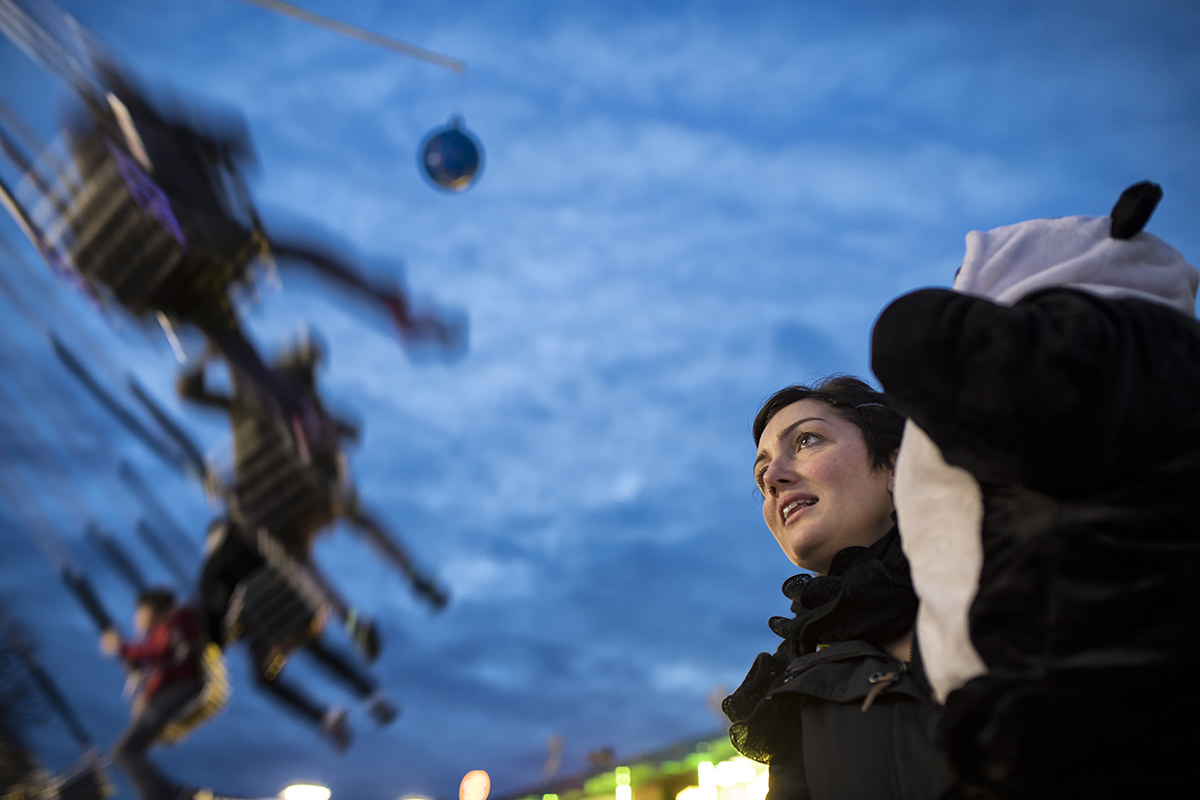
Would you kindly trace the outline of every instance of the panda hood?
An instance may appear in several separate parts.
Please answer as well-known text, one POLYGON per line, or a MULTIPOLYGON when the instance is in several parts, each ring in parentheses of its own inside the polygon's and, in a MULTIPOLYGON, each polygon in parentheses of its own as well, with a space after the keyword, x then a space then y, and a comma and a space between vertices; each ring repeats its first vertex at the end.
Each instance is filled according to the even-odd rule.
POLYGON ((1074 288, 1104 297, 1136 297, 1166 304, 1190 316, 1194 316, 1199 272, 1176 250, 1154 235, 1141 231, 1163 192, 1154 183, 1141 183, 1125 191, 1109 217, 1078 216, 1032 220, 987 231, 973 231, 966 236, 966 255, 952 287, 958 292, 985 297, 1003 305, 1012 305, 1033 291, 1053 287, 1074 288))
MULTIPOLYGON (((1143 182, 1125 191, 1108 218, 1081 216, 1032 220, 966 236, 966 255, 953 289, 1010 306, 1034 291, 1056 287, 1074 288, 1104 297, 1136 297, 1164 303, 1194 318, 1198 271, 1161 239, 1142 231, 1163 192, 1157 185, 1143 182)), ((896 463, 894 498, 903 546, 919 601, 916 629, 928 677, 938 702, 944 702, 948 694, 987 669, 970 640, 968 615, 977 587, 983 556, 980 534, 983 506, 979 484, 967 471, 946 463, 938 446, 910 419, 906 424, 896 463)))

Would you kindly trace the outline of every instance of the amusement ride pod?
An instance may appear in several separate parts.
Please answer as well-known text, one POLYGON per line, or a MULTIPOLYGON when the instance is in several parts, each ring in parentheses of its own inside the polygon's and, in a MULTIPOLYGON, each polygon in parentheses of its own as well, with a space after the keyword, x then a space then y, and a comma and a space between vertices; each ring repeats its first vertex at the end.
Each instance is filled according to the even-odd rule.
POLYGON ((447 191, 459 192, 469 188, 477 178, 482 167, 482 150, 477 139, 466 129, 461 117, 454 117, 446 127, 436 130, 427 137, 420 149, 421 168, 426 177, 436 186, 447 191))

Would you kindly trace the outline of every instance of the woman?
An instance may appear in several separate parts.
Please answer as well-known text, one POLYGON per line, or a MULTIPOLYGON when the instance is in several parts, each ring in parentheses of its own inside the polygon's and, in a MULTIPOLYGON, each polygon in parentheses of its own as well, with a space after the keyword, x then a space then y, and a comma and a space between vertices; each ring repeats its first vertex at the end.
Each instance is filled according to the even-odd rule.
POLYGON ((746 756, 770 764, 770 800, 880 800, 888 798, 931 800, 942 795, 952 783, 948 766, 933 739, 936 711, 914 647, 913 632, 917 603, 895 525, 892 501, 893 463, 900 441, 904 418, 890 408, 884 396, 856 378, 836 376, 811 386, 789 386, 769 398, 756 417, 753 430, 758 450, 754 470, 768 527, 792 563, 815 574, 799 574, 786 581, 782 591, 792 602, 793 619, 774 617, 769 626, 784 639, 774 655, 760 654, 740 688, 723 702, 733 743, 746 756))

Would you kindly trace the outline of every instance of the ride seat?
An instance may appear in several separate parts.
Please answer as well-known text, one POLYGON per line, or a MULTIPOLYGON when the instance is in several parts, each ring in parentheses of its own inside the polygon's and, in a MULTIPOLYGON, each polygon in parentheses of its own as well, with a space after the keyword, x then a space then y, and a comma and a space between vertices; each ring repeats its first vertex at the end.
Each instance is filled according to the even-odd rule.
POLYGON ((75 134, 68 143, 81 180, 70 192, 67 219, 73 236, 66 248, 74 266, 94 284, 102 285, 117 303, 138 318, 157 312, 185 320, 228 304, 228 291, 233 283, 244 279, 248 265, 263 249, 262 238, 233 217, 190 205, 185 194, 165 190, 162 183, 147 173, 132 156, 97 128, 75 134))
POLYGON ((162 730, 157 738, 158 743, 169 745, 175 744, 186 738, 195 729, 223 711, 229 701, 232 691, 227 668, 224 662, 221 648, 215 643, 209 642, 201 649, 200 660, 203 688, 200 694, 187 706, 162 730))
POLYGON ((298 455, 295 439, 280 419, 253 418, 241 422, 235 431, 236 453, 234 496, 231 510, 245 530, 265 529, 282 542, 295 557, 307 556, 310 533, 331 524, 336 516, 336 486, 321 467, 327 460, 315 453, 307 462, 298 455))
POLYGON ((257 669, 269 679, 273 679, 282 668, 291 652, 305 645, 321 632, 327 612, 320 599, 304 591, 299 576, 287 569, 268 564, 261 567, 239 583, 233 594, 225 626, 230 640, 241 639, 246 641, 257 669))

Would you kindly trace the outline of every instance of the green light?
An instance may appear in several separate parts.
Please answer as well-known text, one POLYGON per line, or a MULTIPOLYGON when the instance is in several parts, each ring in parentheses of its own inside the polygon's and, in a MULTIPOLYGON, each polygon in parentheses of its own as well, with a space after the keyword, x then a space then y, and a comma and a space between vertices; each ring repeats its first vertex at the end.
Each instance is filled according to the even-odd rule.
POLYGON ((622 785, 626 786, 630 785, 630 769, 626 766, 620 766, 615 769, 614 774, 617 785, 622 785))

